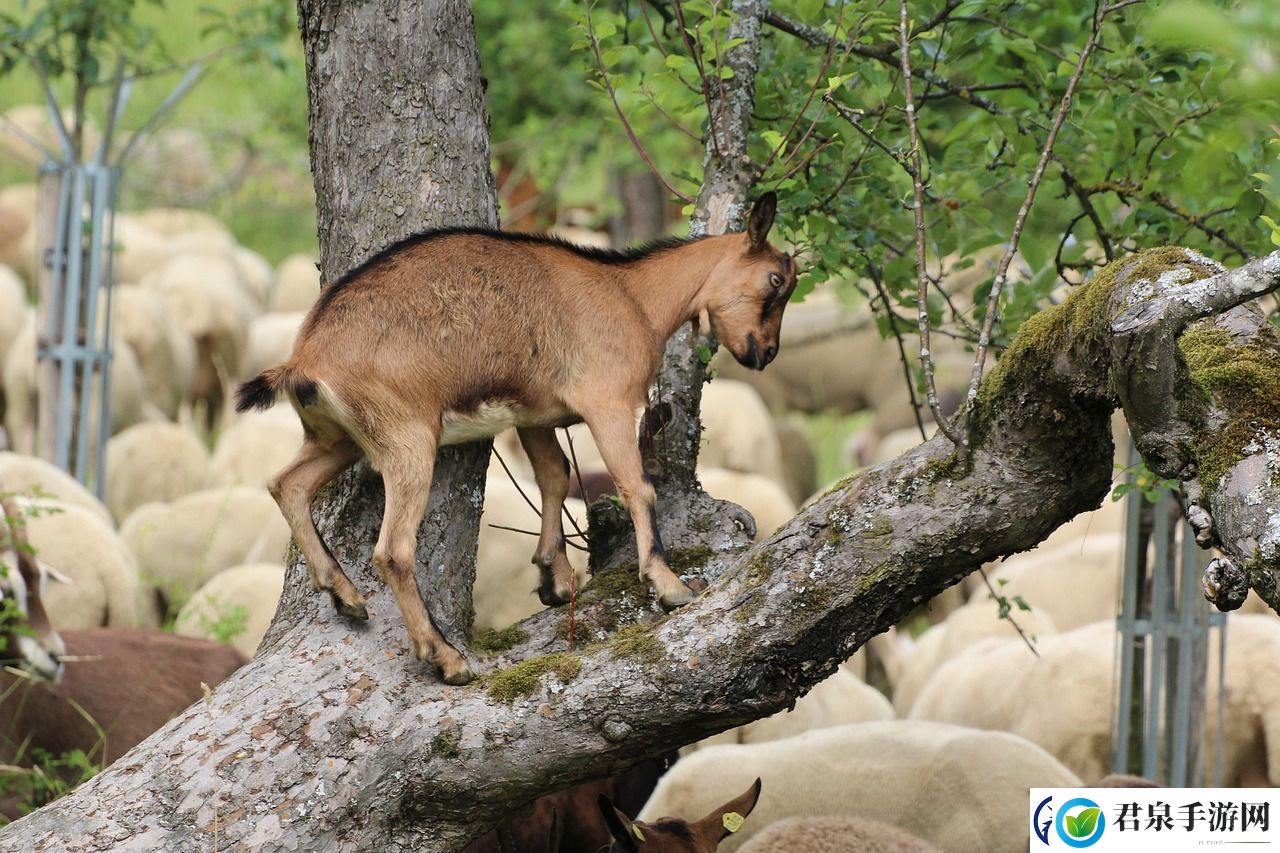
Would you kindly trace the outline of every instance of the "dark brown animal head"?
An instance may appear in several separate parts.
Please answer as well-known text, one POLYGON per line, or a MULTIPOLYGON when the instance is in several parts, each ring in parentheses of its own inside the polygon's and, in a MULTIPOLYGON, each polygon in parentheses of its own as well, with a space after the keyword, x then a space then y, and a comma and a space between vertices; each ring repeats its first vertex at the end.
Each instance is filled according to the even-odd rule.
POLYGON ((759 199, 751 212, 746 231, 741 237, 741 251, 726 258, 715 270, 706 289, 706 309, 716 334, 741 365, 762 371, 778 353, 783 314, 797 281, 797 266, 793 257, 774 248, 767 240, 776 212, 776 196, 771 190, 759 199))
POLYGON ((614 838, 609 853, 714 853, 722 839, 737 830, 756 805, 761 789, 762 781, 758 778, 747 791, 695 822, 666 817, 653 822, 633 821, 615 807, 608 797, 600 795, 599 806, 614 838))
POLYGON ((61 659, 66 653, 63 641, 49 620, 42 601, 45 583, 51 572, 37 562, 27 541, 23 516, 14 501, 7 499, 1 502, 5 525, 0 541, 13 551, 14 562, 0 562, 0 623, 0 638, 3 642, 0 658, 5 665, 17 667, 41 678, 56 682, 62 677, 64 667, 61 659))

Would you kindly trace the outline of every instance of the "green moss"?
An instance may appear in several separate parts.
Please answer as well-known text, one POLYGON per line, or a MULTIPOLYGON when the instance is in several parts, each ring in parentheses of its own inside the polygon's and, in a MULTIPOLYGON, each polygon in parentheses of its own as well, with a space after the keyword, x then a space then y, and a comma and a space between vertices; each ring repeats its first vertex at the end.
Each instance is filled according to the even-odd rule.
POLYGON ((1192 378, 1227 415, 1224 425, 1215 432, 1204 431, 1196 436, 1198 477, 1207 494, 1211 493, 1234 464, 1242 458, 1245 446, 1254 440, 1260 429, 1280 435, 1280 411, 1275 403, 1280 397, 1280 337, 1271 327, 1264 327, 1251 344, 1234 346, 1229 332, 1214 328, 1191 329, 1180 337, 1179 346, 1192 378))
POLYGON ((581 659, 569 653, 559 652, 524 660, 510 667, 482 675, 478 682, 485 686, 489 695, 498 700, 510 703, 518 698, 535 695, 540 686, 542 677, 548 673, 554 673, 562 683, 567 684, 577 676, 581 669, 581 659))
POLYGON ((528 640, 530 636, 517 626, 513 625, 500 630, 490 629, 480 629, 473 632, 469 645, 472 650, 486 654, 495 654, 506 651, 528 640))
POLYGON ((439 733, 432 739, 431 746, 432 753, 446 758, 452 758, 460 754, 460 734, 455 730, 447 730, 439 733))
POLYGON ((629 562, 594 574, 591 579, 583 588, 579 597, 588 599, 617 600, 627 593, 643 600, 649 595, 649 589, 645 581, 639 577, 639 567, 635 562, 629 562))
POLYGON ((656 665, 662 662, 666 654, 664 646, 657 638, 654 632, 658 623, 649 622, 627 626, 621 629, 603 645, 608 648, 611 658, 615 660, 632 660, 643 663, 656 665))
POLYGON ((1126 281, 1156 280, 1161 273, 1176 267, 1186 267, 1192 271, 1191 281, 1215 274, 1213 267, 1194 262, 1181 247, 1159 247, 1130 256, 1103 267, 1085 284, 1075 289, 1064 302, 1035 314, 1024 322, 1014 339, 980 386, 974 422, 975 439, 984 436, 997 411, 1001 408, 1006 388, 1029 388, 1062 384, 1063 378, 1054 374, 1055 354, 1070 351, 1079 359, 1095 359, 1098 372, 1104 374, 1108 366, 1106 341, 1110 334, 1110 324, 1124 307, 1111 308, 1111 297, 1124 272, 1126 281))
POLYGON ((668 564, 672 571, 679 575, 704 567, 710 560, 714 553, 710 548, 704 545, 700 545, 682 549, 674 549, 668 552, 668 564))

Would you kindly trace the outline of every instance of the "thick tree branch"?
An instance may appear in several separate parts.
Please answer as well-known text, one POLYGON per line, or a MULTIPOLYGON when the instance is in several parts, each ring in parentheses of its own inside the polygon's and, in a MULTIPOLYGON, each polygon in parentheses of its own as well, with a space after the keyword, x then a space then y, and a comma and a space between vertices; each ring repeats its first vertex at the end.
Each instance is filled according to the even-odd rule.
POLYGON ((1138 449, 1154 473, 1182 481, 1187 515, 1202 546, 1217 545, 1226 557, 1213 565, 1206 578, 1206 595, 1222 609, 1239 607, 1251 585, 1272 608, 1280 607, 1280 426, 1275 393, 1280 387, 1280 336, 1252 300, 1280 288, 1280 251, 1228 271, 1190 250, 1180 250, 1182 258, 1166 258, 1164 268, 1148 270, 1136 283, 1130 305, 1111 323, 1113 376, 1138 449))
MULTIPOLYGON (((1064 303, 1031 318, 983 384, 976 415, 973 450, 963 462, 941 436, 832 489, 765 542, 735 557, 730 566, 706 564, 716 581, 695 603, 667 617, 657 614, 632 566, 602 571, 581 593, 578 618, 587 646, 579 655, 565 653, 563 612, 545 611, 521 623, 509 650, 483 660, 483 680, 463 688, 445 687, 406 654, 386 654, 402 633, 389 593, 375 592, 369 629, 354 632, 294 583, 287 591, 276 626, 257 659, 196 706, 75 793, 0 832, 0 843, 22 849, 208 849, 216 832, 222 845, 274 850, 290 839, 309 849, 451 850, 544 789, 602 775, 633 761, 784 707, 909 609, 987 561, 1031 547, 1069 517, 1098 505, 1109 489, 1112 453, 1109 424, 1118 349, 1146 338, 1174 340, 1177 332, 1160 323, 1112 336, 1111 318, 1154 295, 1151 281, 1184 279, 1204 263, 1181 249, 1129 258, 1102 271, 1064 303)), ((593 517, 593 545, 629 535, 604 502, 593 517)), ((1280 282, 1242 283, 1244 274, 1221 278, 1216 307, 1280 282)), ((1224 543, 1257 533, 1237 515, 1218 513, 1217 532, 1224 543)), ((368 543, 341 543, 343 564, 359 564, 368 543)), ((1273 334, 1250 343, 1280 361, 1280 340, 1273 334)), ((1273 518, 1280 508, 1275 489, 1262 495, 1273 518)), ((705 551, 675 556, 693 563, 709 559, 705 551)), ((1189 400, 1194 390, 1174 384, 1171 394, 1189 400)), ((709 521, 696 516, 684 522, 695 530, 709 521)), ((328 520, 346 511, 330 505, 328 520)))

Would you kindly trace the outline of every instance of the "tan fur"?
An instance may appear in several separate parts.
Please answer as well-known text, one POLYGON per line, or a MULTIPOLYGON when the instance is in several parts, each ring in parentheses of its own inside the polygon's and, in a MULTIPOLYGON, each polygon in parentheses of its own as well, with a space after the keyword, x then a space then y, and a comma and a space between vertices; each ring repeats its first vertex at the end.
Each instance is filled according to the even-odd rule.
POLYGON ((548 605, 567 602, 571 572, 564 550, 559 508, 568 488, 564 459, 551 429, 585 420, 635 524, 640 570, 666 608, 687 603, 693 594, 668 568, 654 522, 654 489, 642 470, 634 426, 669 336, 706 309, 723 343, 739 358, 761 369, 775 355, 783 311, 796 279, 795 264, 766 242, 776 201, 770 193, 754 209, 748 231, 657 248, 625 259, 600 257, 558 243, 478 232, 447 232, 408 242, 357 271, 323 295, 307 316, 290 359, 242 387, 240 408, 268 405, 275 390, 287 391, 308 436, 298 456, 270 485, 305 556, 314 588, 332 592, 339 613, 367 619, 365 600, 321 541, 311 517, 311 498, 334 476, 364 454, 385 479, 386 509, 372 561, 397 597, 416 656, 434 664, 451 684, 471 678, 463 657, 435 631, 412 573, 418 526, 425 508, 438 447, 493 435, 507 426, 517 426, 543 496, 543 526, 535 558, 542 575, 539 597, 548 605))

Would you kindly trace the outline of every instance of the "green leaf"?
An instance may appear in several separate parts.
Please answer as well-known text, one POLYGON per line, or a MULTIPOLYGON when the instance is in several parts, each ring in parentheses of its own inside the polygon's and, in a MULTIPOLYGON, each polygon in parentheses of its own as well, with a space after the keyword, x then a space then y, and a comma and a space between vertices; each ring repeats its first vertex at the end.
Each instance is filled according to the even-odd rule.
POLYGON ((689 59, 682 54, 672 53, 666 56, 664 63, 667 68, 674 69, 679 69, 683 68, 689 64, 689 59))
POLYGON ((1092 834, 1097 824, 1100 814, 1100 809, 1095 807, 1086 809, 1077 815, 1077 827, 1078 831, 1073 834, 1077 837, 1087 837, 1092 834))
POLYGON ((1083 837, 1083 833, 1079 830, 1079 823, 1076 816, 1070 815, 1066 815, 1065 822, 1068 834, 1074 838, 1079 838, 1083 837))

